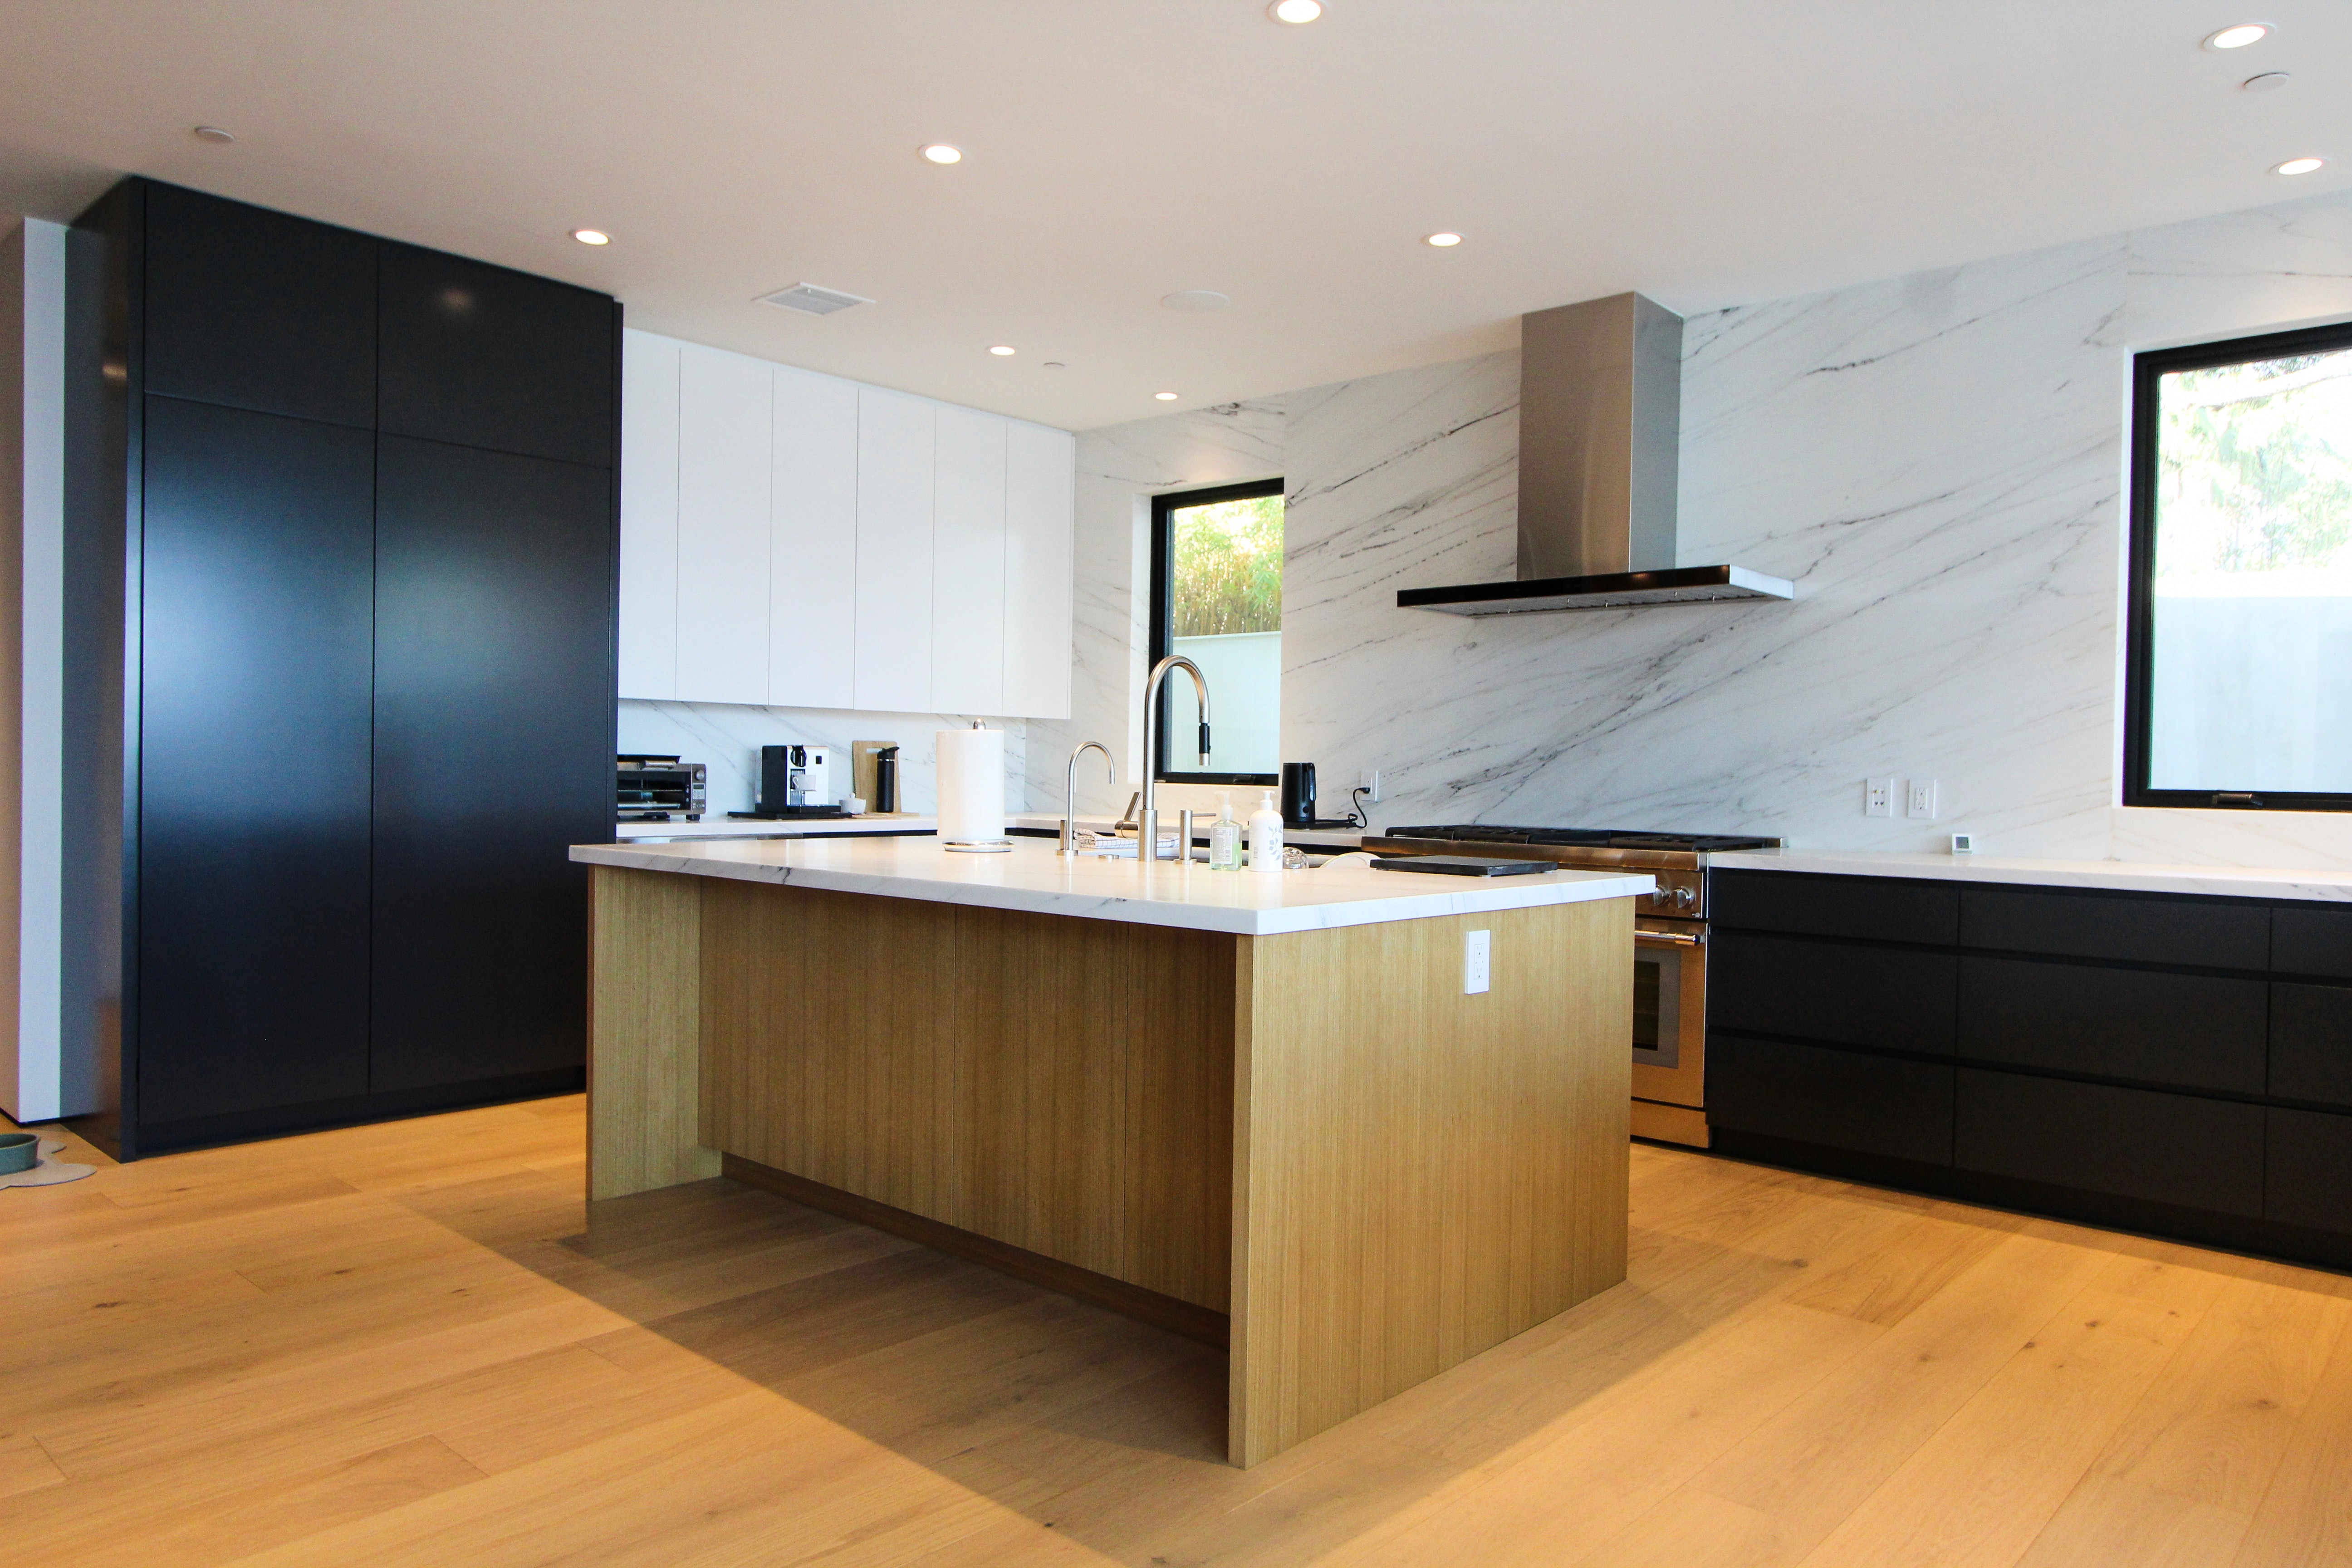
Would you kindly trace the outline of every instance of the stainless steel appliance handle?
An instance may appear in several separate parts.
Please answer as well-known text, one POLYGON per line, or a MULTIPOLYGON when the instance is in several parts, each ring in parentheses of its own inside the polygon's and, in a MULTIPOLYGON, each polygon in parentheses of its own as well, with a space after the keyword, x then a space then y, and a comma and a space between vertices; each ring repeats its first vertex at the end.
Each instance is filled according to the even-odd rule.
POLYGON ((1699 936, 1689 934, 1637 930, 1634 934, 1636 942, 1649 942, 1665 945, 1695 947, 1702 944, 1699 936))

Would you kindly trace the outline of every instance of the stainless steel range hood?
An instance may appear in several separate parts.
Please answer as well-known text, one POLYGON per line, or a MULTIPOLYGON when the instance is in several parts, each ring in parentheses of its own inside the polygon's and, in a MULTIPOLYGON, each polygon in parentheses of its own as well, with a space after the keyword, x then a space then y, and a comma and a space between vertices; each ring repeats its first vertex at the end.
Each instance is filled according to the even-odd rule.
POLYGON ((1514 581, 1400 591, 1398 605, 1473 616, 1793 597, 1790 583, 1731 564, 1683 567, 1677 564, 1676 525, 1682 319, 1641 295, 1628 293, 1530 314, 1523 319, 1517 571, 1514 581))

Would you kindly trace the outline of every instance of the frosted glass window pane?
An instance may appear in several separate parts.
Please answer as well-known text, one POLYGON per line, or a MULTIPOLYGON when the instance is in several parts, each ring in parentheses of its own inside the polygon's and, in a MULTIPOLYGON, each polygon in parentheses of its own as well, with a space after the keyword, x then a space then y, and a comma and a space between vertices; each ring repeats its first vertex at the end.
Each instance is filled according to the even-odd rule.
POLYGON ((2168 373, 2159 377, 2156 544, 2150 603, 2148 784, 2153 789, 2352 794, 2352 349, 2168 373))

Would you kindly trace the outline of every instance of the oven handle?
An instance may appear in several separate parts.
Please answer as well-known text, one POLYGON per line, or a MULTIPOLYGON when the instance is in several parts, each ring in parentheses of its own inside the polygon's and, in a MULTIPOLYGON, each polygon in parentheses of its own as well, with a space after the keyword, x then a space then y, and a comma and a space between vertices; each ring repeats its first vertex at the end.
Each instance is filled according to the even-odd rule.
POLYGON ((1634 934, 1636 942, 1650 942, 1666 945, 1695 947, 1701 945, 1701 940, 1697 935, 1644 931, 1637 929, 1634 934))

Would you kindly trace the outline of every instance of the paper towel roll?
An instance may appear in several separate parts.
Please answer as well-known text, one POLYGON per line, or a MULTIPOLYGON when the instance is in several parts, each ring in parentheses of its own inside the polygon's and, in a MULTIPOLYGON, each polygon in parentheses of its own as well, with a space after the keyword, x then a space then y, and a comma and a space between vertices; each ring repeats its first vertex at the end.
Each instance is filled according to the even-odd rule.
POLYGON ((939 835, 948 844, 1005 845, 1003 731, 975 727, 937 731, 939 835))

